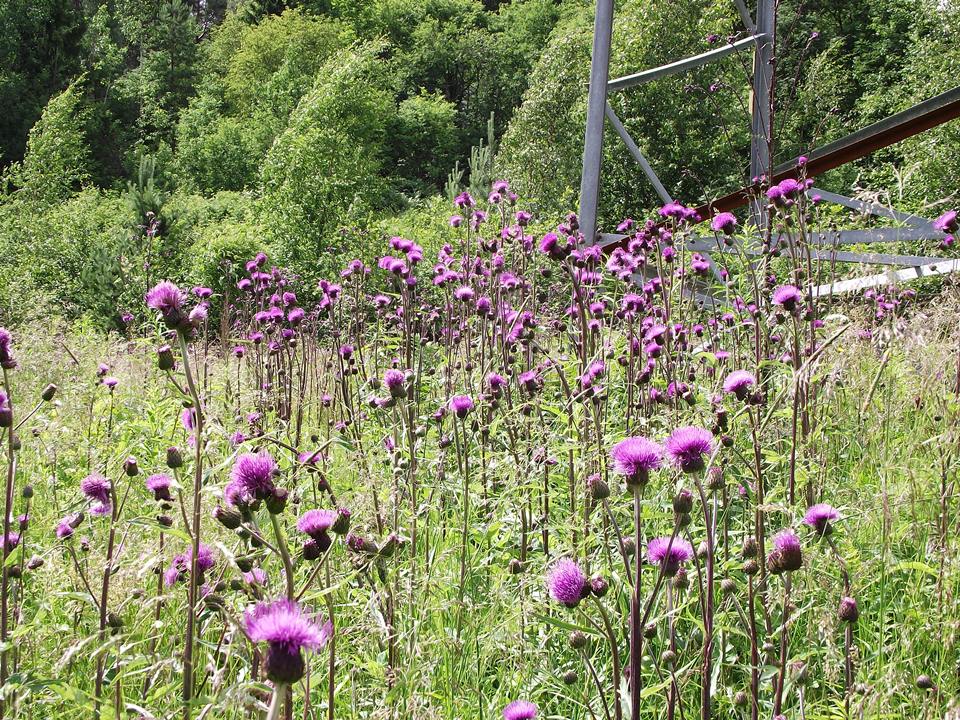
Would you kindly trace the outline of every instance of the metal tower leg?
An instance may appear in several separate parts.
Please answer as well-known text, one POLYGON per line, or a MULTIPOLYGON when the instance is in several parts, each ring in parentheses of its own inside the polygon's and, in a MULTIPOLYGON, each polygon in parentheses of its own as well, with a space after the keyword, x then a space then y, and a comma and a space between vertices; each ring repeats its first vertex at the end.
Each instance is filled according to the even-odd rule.
POLYGON ((597 0, 596 7, 587 114, 580 194, 580 227, 588 242, 594 242, 597 229, 597 214, 605 113, 613 22, 614 0, 597 0))

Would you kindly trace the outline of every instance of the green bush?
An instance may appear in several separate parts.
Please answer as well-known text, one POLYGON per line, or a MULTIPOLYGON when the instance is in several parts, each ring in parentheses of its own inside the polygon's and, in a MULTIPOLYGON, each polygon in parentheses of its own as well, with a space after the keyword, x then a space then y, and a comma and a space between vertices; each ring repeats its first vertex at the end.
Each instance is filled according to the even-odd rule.
POLYGON ((340 263, 344 249, 337 239, 337 229, 365 217, 384 195, 385 185, 380 173, 385 155, 385 136, 396 112, 391 95, 383 89, 383 65, 377 61, 378 45, 365 45, 342 51, 331 58, 319 74, 314 88, 299 103, 286 130, 276 139, 267 156, 263 169, 262 220, 272 244, 283 262, 302 272, 316 271, 315 263, 340 263))

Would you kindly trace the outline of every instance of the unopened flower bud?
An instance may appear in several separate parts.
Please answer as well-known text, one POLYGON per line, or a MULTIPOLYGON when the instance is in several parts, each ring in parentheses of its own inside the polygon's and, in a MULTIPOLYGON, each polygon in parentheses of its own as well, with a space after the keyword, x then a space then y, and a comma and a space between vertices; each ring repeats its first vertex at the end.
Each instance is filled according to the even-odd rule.
POLYGON ((855 598, 851 597, 843 597, 840 602, 838 610, 838 616, 840 620, 850 623, 855 623, 859 617, 859 610, 855 598))
POLYGON ((602 598, 607 594, 609 587, 607 580, 603 577, 599 575, 596 575, 591 578, 590 583, 591 592, 597 597, 602 598))
POLYGON ((22 488, 21 494, 24 499, 31 499, 34 495, 34 489, 32 485, 28 484, 22 488))
POLYGON ((565 684, 570 685, 576 683, 578 679, 578 675, 576 671, 571 669, 572 670, 568 670, 563 674, 562 679, 565 684))
POLYGON ((238 568, 243 572, 250 572, 254 565, 254 559, 250 557, 246 556, 241 556, 236 558, 236 563, 238 568))
POLYGON ((166 463, 169 468, 174 469, 182 467, 183 463, 183 459, 180 450, 175 447, 169 447, 166 452, 166 463))
POLYGON ((692 511, 693 505, 693 496, 689 489, 681 489, 673 499, 673 511, 678 514, 688 514, 692 511))
POLYGON ((168 345, 164 345, 157 349, 157 360, 158 366, 161 371, 167 371, 173 369, 175 365, 175 359, 171 347, 168 345))
POLYGON ((931 678, 927 674, 922 674, 917 677, 916 682, 917 687, 921 689, 927 690, 931 690, 936 687, 931 678))
POLYGON ((278 514, 283 512, 288 500, 288 491, 283 488, 274 488, 273 492, 265 501, 267 509, 271 514, 278 514))
POLYGON ((587 643, 587 638, 586 634, 579 630, 575 630, 570 633, 568 638, 570 646, 574 649, 581 649, 585 647, 587 643))
POLYGON ((522 574, 524 569, 523 564, 520 560, 516 558, 512 558, 508 564, 508 570, 511 575, 517 575, 522 574))
POLYGON ((351 514, 350 510, 344 507, 337 508, 337 516, 332 525, 331 526, 331 530, 334 534, 341 535, 345 535, 349 532, 351 520, 351 514))
POLYGON ((736 582, 731 578, 724 578, 721 582, 721 590, 724 595, 728 596, 732 595, 736 592, 737 588, 736 582))
POLYGON ((42 392, 41 395, 42 400, 46 402, 51 402, 54 398, 59 387, 55 384, 51 383, 46 386, 42 392))
POLYGON ((129 477, 136 477, 139 473, 139 469, 137 460, 134 456, 129 456, 124 460, 123 467, 125 474, 129 477))
POLYGON ((240 527, 243 519, 240 511, 233 507, 225 507, 217 505, 213 512, 213 517, 222 525, 227 529, 234 530, 240 527))
POLYGON ((743 571, 746 575, 751 576, 756 574, 759 570, 759 566, 757 560, 753 558, 749 558, 744 562, 743 567, 743 571))
POLYGON ((593 474, 587 480, 587 485, 592 499, 599 501, 609 498, 610 490, 608 485, 599 474, 593 474))

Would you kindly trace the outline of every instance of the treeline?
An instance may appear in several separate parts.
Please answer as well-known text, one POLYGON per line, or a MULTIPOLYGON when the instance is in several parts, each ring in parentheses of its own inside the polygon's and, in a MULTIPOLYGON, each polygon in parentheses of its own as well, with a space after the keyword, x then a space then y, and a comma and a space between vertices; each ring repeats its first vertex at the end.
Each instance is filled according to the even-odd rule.
MULTIPOLYGON (((278 0, 9 0, 0 7, 0 173, 0 250, 9 261, 0 268, 0 314, 17 319, 27 311, 17 301, 28 293, 40 299, 31 306, 115 324, 123 307, 134 307, 151 281, 162 274, 217 287, 231 281, 233 267, 261 247, 310 278, 330 273, 349 255, 371 256, 385 232, 415 232, 429 247, 439 241, 447 195, 502 175, 546 218, 575 206, 583 130, 593 8, 587 0, 306 0, 297 3, 278 0)), ((853 2, 783 0, 778 31, 778 158, 787 158, 951 86, 957 74, 956 9, 937 0, 873 0, 853 2)), ((733 57, 718 65, 611 97, 614 107, 675 196, 691 203, 743 182, 748 145, 745 57, 733 57)), ((618 3, 612 73, 622 75, 697 52, 740 32, 739 18, 729 0, 628 0, 618 3)), ((948 125, 826 179, 845 190, 858 182, 893 192, 899 202, 918 208, 953 192, 952 162, 960 143, 957 129, 948 125)), ((658 200, 612 132, 605 147, 603 216, 609 222, 650 209, 658 200)))

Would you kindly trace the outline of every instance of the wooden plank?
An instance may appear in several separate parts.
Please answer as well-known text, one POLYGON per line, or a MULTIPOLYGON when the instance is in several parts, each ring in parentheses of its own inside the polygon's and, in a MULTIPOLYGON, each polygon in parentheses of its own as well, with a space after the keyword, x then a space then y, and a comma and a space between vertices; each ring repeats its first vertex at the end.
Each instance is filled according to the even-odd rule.
POLYGON ((841 281, 830 284, 817 286, 812 289, 814 297, 844 294, 883 285, 904 283, 925 277, 930 277, 953 273, 960 270, 960 260, 943 260, 938 262, 911 268, 841 281))

